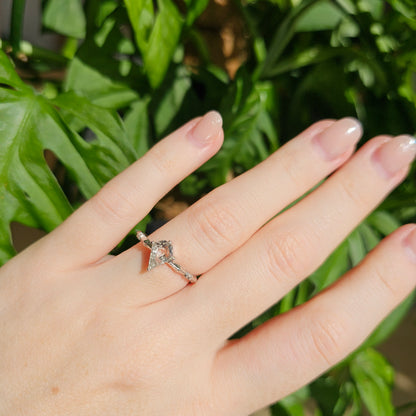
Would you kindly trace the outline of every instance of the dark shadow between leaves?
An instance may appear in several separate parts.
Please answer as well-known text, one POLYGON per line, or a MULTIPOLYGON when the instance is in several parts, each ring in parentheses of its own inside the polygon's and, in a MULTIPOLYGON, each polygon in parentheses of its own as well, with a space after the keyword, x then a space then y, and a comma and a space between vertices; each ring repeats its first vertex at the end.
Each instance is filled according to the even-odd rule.
POLYGON ((12 237, 13 245, 18 253, 22 251, 27 247, 44 236, 46 234, 44 231, 21 224, 17 222, 12 222, 10 225, 12 237))

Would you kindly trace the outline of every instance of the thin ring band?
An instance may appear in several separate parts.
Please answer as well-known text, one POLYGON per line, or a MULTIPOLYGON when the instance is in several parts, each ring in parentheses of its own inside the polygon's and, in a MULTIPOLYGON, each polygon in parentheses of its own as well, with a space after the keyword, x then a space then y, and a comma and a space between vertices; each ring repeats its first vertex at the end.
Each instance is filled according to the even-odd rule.
POLYGON ((187 279, 189 283, 194 283, 197 281, 197 277, 183 269, 180 265, 176 263, 173 254, 173 247, 171 241, 166 240, 154 241, 149 240, 147 236, 141 231, 137 231, 136 236, 139 242, 143 242, 144 245, 151 250, 151 252, 147 269, 149 271, 158 266, 164 264, 168 265, 172 270, 183 275, 187 279))

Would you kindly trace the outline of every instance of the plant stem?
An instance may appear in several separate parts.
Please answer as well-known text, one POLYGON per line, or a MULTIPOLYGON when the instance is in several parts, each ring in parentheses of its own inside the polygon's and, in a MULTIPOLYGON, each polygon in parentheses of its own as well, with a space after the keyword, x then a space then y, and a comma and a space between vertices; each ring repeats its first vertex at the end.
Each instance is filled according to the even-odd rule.
MULTIPOLYGON (((54 64, 58 66, 67 66, 69 59, 62 55, 52 51, 46 49, 33 46, 32 44, 26 41, 21 41, 17 50, 26 56, 32 58, 37 59, 41 61, 45 61, 51 64, 54 64)), ((7 51, 13 45, 9 42, 3 40, 0 45, 0 49, 7 51)))
POLYGON ((22 32, 23 22, 24 16, 24 12, 26 0, 13 0, 11 18, 10 39, 14 54, 18 53, 20 48, 20 44, 22 32))

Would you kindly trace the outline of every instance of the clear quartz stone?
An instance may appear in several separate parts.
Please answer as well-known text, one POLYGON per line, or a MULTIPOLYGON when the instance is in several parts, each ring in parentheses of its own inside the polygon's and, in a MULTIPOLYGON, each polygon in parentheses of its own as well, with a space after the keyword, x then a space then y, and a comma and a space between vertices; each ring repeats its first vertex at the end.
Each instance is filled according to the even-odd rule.
POLYGON ((174 260, 173 254, 173 250, 171 242, 166 240, 162 240, 157 242, 152 242, 152 246, 151 251, 148 267, 149 271, 155 267, 174 260))

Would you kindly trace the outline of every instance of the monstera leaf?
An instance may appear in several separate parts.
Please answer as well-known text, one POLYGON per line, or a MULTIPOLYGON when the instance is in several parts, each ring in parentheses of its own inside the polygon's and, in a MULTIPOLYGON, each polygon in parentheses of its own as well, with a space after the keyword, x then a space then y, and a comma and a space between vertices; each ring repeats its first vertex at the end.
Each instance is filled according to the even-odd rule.
POLYGON ((52 102, 46 99, 21 81, 7 55, 0 51, 0 210, 2 214, 0 221, 0 265, 15 254, 11 240, 10 223, 14 220, 26 225, 50 231, 60 223, 72 212, 72 208, 58 182, 45 161, 44 154, 46 149, 52 151, 65 167, 69 175, 77 184, 83 195, 87 198, 91 197, 104 183, 134 160, 136 153, 129 143, 120 119, 110 111, 93 105, 85 97, 79 97, 72 93, 67 93, 52 102), (91 140, 86 141, 71 126, 89 129, 91 140))

